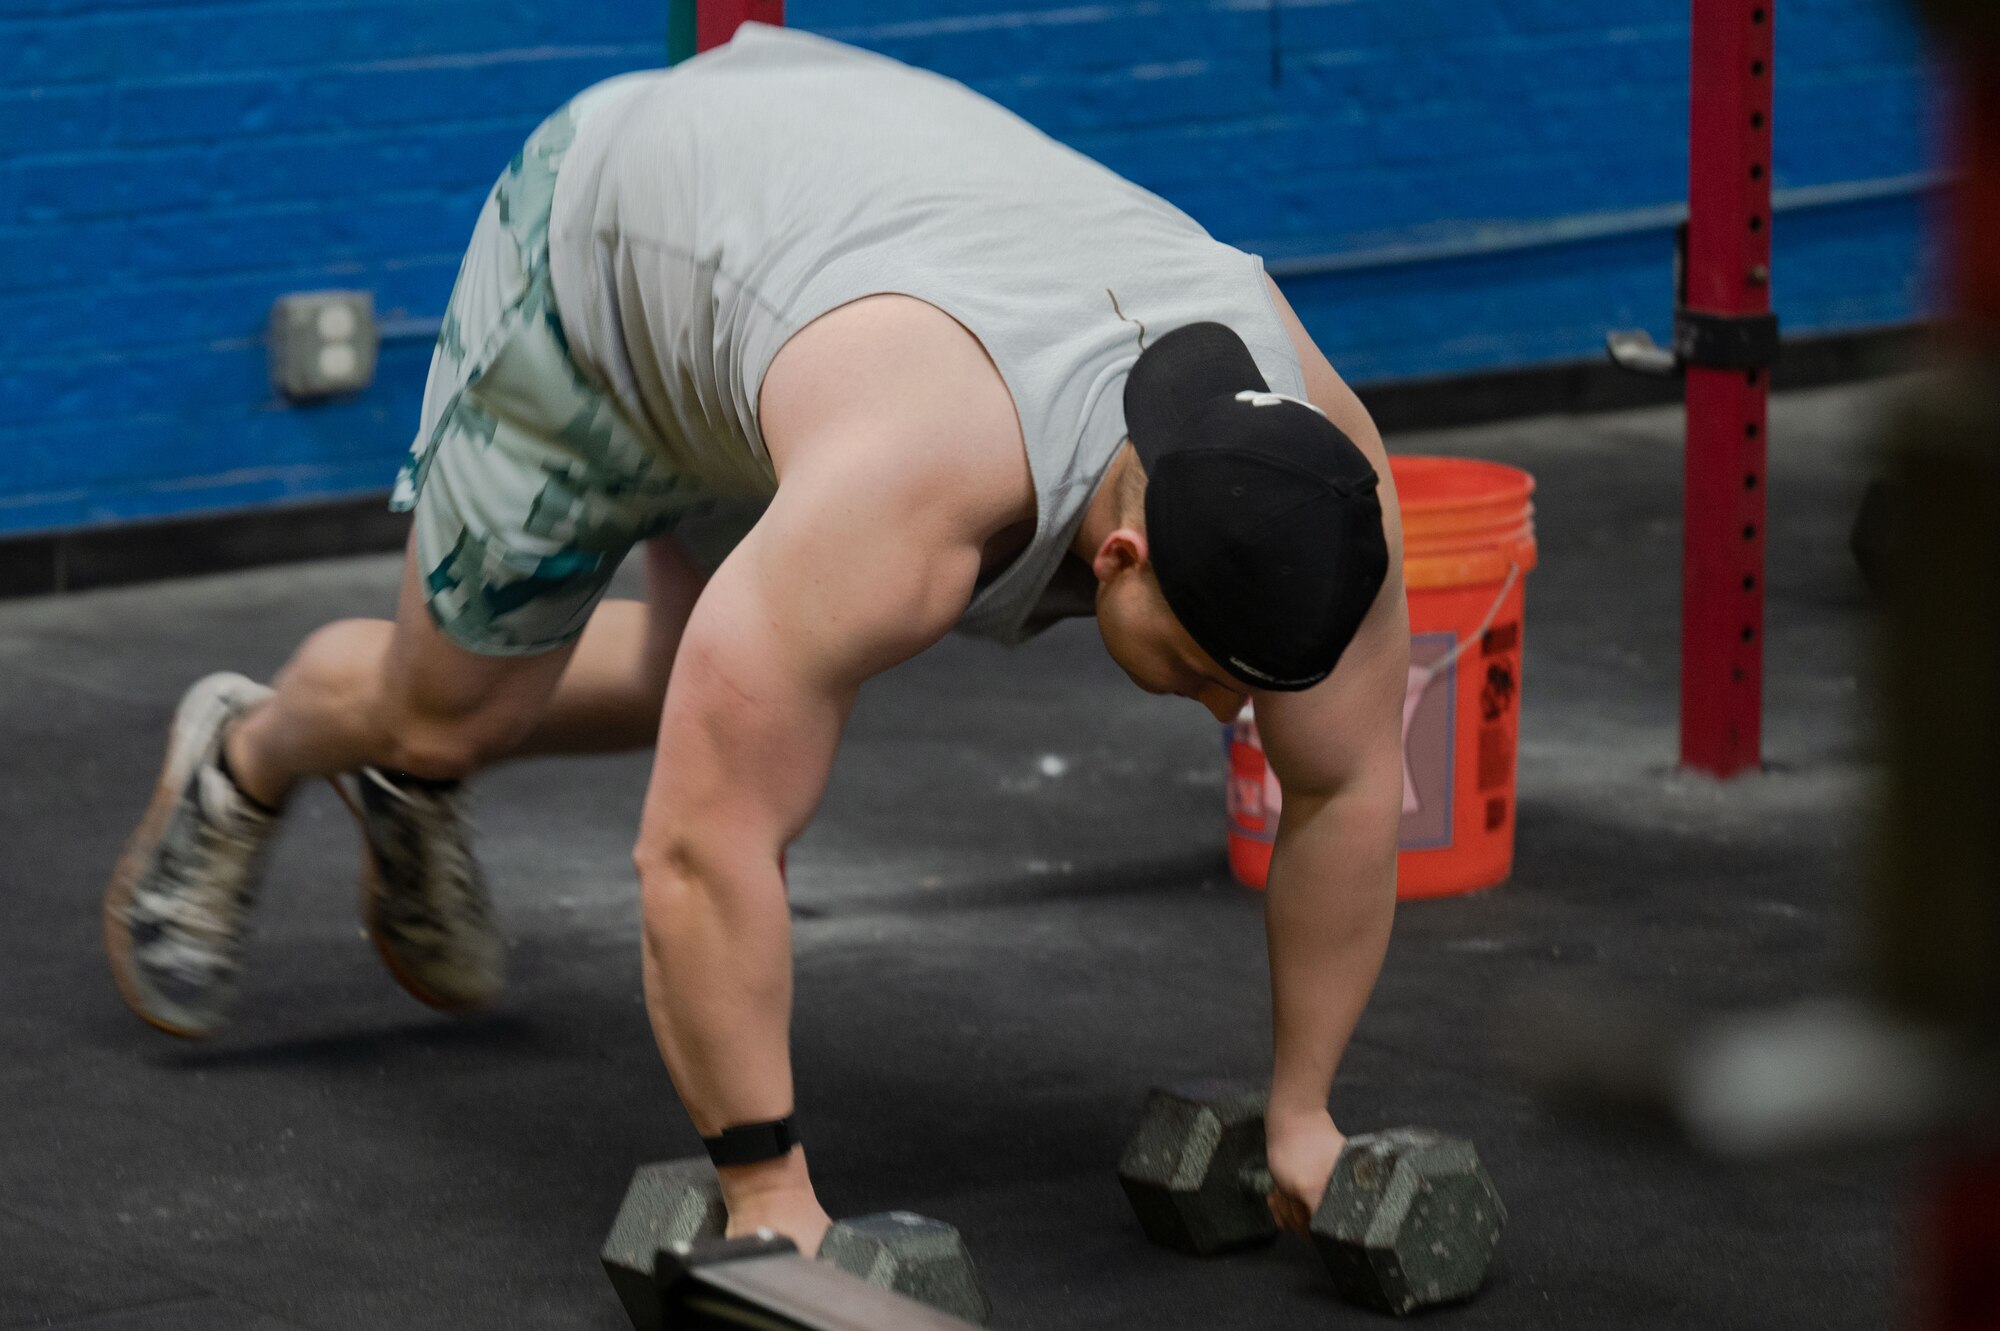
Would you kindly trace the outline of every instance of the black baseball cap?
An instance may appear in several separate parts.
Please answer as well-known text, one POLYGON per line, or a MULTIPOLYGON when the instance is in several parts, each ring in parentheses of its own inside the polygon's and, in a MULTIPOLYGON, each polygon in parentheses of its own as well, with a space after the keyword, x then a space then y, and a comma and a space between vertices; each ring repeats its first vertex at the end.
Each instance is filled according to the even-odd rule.
POLYGON ((1386 580, 1388 558, 1376 472, 1366 455, 1319 411, 1298 399, 1271 393, 1242 338, 1221 323, 1201 322, 1171 330, 1142 352, 1129 374, 1123 395, 1128 433, 1148 480, 1145 510, 1152 564, 1169 607, 1199 647, 1247 686, 1276 691, 1302 691, 1330 675, 1386 580))

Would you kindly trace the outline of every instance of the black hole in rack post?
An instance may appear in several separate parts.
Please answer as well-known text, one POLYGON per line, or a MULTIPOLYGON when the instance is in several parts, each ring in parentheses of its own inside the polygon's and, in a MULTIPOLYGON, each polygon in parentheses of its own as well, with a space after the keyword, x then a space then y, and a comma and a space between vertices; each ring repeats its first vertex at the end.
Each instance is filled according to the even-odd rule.
POLYGON ((1742 584, 1743 590, 1746 592, 1754 591, 1756 586, 1756 578, 1754 574, 1747 574, 1743 577, 1742 584))
POLYGON ((1764 9, 1760 7, 1752 11, 1752 23, 1761 25, 1765 20, 1766 14, 1764 9))
POLYGON ((1764 61, 1758 60, 1752 62, 1751 71, 1754 77, 1761 77, 1765 71, 1764 61))
POLYGON ((1747 490, 1753 490, 1757 487, 1758 481, 1758 476, 1754 473, 1746 473, 1743 487, 1747 490))
POLYGON ((1751 117, 1751 126, 1756 129, 1760 129, 1763 127, 1765 118, 1761 111, 1753 111, 1751 117))
POLYGON ((1746 625, 1741 631, 1741 640, 1745 643, 1749 643, 1755 640, 1755 631, 1753 627, 1746 625))
POLYGON ((1747 541, 1753 541, 1756 536, 1756 525, 1747 523, 1743 529, 1743 539, 1747 541))
POLYGON ((1755 421, 1746 423, 1745 430, 1746 437, 1754 439, 1759 435, 1759 426, 1755 421))
POLYGON ((1752 180, 1758 180, 1762 178, 1764 169, 1761 163, 1752 163, 1750 167, 1750 176, 1752 180))
POLYGON ((1750 229, 1754 232, 1761 231, 1763 225, 1761 216, 1753 215, 1749 220, 1750 229))
POLYGON ((1749 386, 1756 387, 1759 383, 1759 371, 1754 369, 1747 371, 1746 380, 1749 386))

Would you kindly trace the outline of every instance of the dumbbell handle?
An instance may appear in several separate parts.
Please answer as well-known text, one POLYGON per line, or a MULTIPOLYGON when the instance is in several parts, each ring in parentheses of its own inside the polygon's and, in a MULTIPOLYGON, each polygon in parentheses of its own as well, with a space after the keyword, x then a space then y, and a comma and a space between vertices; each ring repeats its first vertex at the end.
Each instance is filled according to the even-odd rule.
POLYGON ((1245 1195, 1262 1200, 1269 1196, 1275 1189, 1274 1180, 1266 1164, 1260 1162, 1246 1166, 1239 1172, 1238 1183, 1245 1195))

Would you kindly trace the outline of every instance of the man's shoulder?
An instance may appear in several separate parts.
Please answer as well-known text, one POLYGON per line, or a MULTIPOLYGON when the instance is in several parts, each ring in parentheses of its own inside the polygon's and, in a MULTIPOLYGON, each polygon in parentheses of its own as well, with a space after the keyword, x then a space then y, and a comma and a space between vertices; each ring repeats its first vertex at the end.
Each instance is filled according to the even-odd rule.
POLYGON ((760 424, 782 484, 790 464, 810 451, 854 450, 907 473, 924 485, 942 487, 939 506, 991 522, 993 531, 1034 513, 1034 491, 1019 416, 1008 386, 976 336, 945 311, 914 297, 886 292, 851 302, 817 318, 786 341, 764 378, 759 404, 760 424))

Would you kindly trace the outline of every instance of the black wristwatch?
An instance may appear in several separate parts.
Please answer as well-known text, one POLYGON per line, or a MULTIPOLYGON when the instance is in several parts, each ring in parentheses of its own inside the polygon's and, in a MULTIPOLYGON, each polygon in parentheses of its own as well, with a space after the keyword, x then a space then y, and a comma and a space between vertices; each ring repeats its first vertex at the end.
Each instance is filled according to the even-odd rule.
POLYGON ((799 1143, 795 1113, 774 1121, 727 1127, 718 1135, 701 1139, 713 1164, 718 1167, 750 1165, 784 1157, 799 1143))

